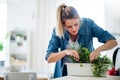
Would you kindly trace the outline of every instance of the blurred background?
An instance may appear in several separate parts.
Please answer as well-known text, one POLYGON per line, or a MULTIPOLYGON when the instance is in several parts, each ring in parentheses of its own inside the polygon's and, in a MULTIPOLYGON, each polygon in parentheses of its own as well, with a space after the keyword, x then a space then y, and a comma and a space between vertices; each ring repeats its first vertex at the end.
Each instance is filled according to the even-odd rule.
MULTIPOLYGON (((118 42, 118 46, 116 47, 120 46, 120 1, 118 0, 0 0, 0 69, 9 69, 12 71, 18 70, 23 71, 35 71, 39 73, 53 73, 54 69, 54 65, 55 63, 48 64, 45 59, 46 51, 52 31, 53 27, 57 26, 56 25, 56 7, 62 3, 66 3, 66 5, 70 5, 75 7, 80 15, 80 17, 87 17, 93 19, 98 25, 104 29, 108 30, 110 33, 116 37, 118 42), (14 67, 17 66, 17 68, 14 67)), ((103 55, 105 54, 112 59, 112 57, 115 47, 114 49, 104 52, 103 51, 103 55)), ((94 44, 95 48, 102 44, 98 43, 97 39, 94 39, 94 44)))

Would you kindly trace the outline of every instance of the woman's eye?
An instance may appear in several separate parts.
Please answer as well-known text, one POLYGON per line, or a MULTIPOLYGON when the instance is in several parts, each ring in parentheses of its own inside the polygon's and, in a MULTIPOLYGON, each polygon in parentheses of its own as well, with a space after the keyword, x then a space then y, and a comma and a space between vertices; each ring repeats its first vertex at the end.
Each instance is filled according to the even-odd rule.
POLYGON ((72 28, 72 26, 67 26, 67 28, 72 28))
POLYGON ((78 26, 78 23, 77 23, 73 26, 78 26))

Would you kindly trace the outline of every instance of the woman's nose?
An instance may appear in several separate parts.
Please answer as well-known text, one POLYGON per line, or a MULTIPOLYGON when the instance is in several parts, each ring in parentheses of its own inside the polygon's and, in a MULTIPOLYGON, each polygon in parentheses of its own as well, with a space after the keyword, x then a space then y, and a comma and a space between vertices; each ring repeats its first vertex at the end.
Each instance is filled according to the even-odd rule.
POLYGON ((78 27, 74 26, 73 25, 72 30, 76 30, 77 28, 78 27))

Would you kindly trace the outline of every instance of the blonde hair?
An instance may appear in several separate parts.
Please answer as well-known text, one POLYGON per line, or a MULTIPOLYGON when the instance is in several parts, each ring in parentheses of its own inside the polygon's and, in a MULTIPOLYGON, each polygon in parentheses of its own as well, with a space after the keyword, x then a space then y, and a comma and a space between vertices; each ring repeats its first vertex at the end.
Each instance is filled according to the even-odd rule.
POLYGON ((76 9, 71 6, 67 6, 63 3, 64 4, 59 5, 56 12, 56 19, 57 23, 56 30, 56 35, 60 37, 60 39, 63 35, 64 37, 64 26, 65 20, 69 19, 78 18, 79 18, 79 16, 76 10, 76 9))

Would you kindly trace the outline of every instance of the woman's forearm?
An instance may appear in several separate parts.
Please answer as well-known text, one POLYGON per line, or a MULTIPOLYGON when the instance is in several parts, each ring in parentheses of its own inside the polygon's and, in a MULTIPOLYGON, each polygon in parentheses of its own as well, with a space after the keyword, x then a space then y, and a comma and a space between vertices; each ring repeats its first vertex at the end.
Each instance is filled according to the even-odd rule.
POLYGON ((56 62, 62 58, 67 55, 69 56, 73 56, 76 61, 79 61, 79 55, 77 51, 78 50, 71 50, 67 49, 60 52, 56 53, 51 53, 47 60, 48 62, 49 63, 56 62))
POLYGON ((110 40, 108 41, 104 44, 96 49, 96 50, 100 52, 103 51, 109 50, 115 47, 116 45, 117 47, 117 43, 118 44, 116 40, 110 40))
POLYGON ((56 53, 50 53, 52 54, 48 57, 47 62, 49 63, 56 62, 65 56, 67 54, 63 51, 56 53))
POLYGON ((94 51, 90 54, 90 60, 91 62, 96 59, 97 59, 97 58, 100 53, 100 52, 112 49, 113 48, 116 46, 117 46, 117 44, 116 40, 110 40, 108 41, 104 44, 99 47, 94 51))

